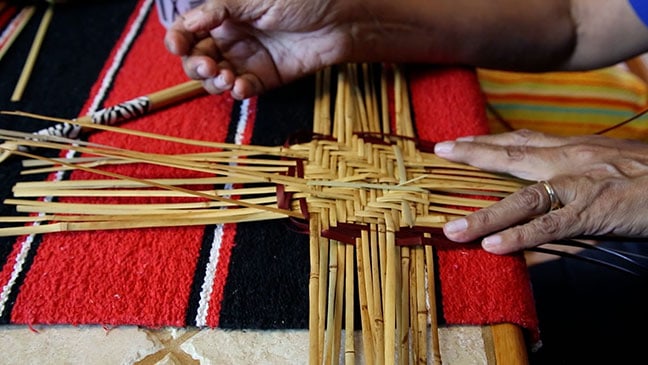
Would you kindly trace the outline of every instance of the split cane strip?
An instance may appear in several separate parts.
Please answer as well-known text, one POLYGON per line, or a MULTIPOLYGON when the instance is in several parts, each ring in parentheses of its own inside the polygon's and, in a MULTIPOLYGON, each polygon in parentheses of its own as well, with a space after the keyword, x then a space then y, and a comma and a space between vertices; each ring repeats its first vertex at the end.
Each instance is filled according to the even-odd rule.
MULTIPOLYGON (((285 217, 305 218, 298 200, 278 208, 277 185, 297 199, 305 199, 310 216, 309 337, 310 364, 354 363, 361 348, 370 364, 440 362, 434 271, 434 250, 428 246, 399 246, 396 233, 407 227, 440 227, 452 217, 467 214, 474 208, 493 204, 493 197, 502 197, 522 186, 522 182, 447 161, 416 150, 407 85, 403 72, 397 67, 382 69, 380 83, 375 82, 371 66, 346 65, 338 69, 335 79, 329 69, 316 76, 313 131, 331 139, 316 138, 311 142, 285 147, 244 146, 191 140, 89 123, 87 127, 216 149, 212 152, 178 155, 153 154, 55 138, 13 135, 9 142, 20 146, 69 149, 100 157, 93 159, 43 159, 30 165, 47 169, 75 169, 104 175, 111 178, 91 182, 69 181, 47 185, 35 183, 17 184, 14 192, 19 196, 155 196, 159 194, 197 199, 185 203, 158 205, 99 205, 31 203, 20 199, 8 200, 21 211, 48 215, 30 218, 32 222, 55 221, 38 229, 44 232, 68 229, 112 229, 133 221, 132 228, 156 225, 184 225, 225 220, 229 217, 232 221, 263 220, 285 217), (98 170, 94 166, 124 163, 145 163, 220 176, 192 179, 139 179, 98 170), (231 190, 199 190, 201 185, 226 182, 252 182, 261 186, 234 190, 239 199, 225 198, 231 190), (388 101, 387 72, 393 77, 395 112, 393 117, 385 107, 388 101), (356 314, 354 304, 358 296, 362 345, 356 343, 354 335, 356 314), (297 176, 285 174, 290 170, 301 169, 297 176), (380 137, 365 139, 361 133, 380 137)), ((39 159, 32 155, 16 152, 22 156, 39 159)), ((40 117, 22 113, 14 113, 21 116, 40 117)))
POLYGON ((49 5, 46 10, 43 16, 30 50, 19 79, 11 97, 11 101, 17 101, 21 100, 23 94, 39 53, 43 41, 53 15, 53 5, 49 5))
POLYGON ((9 32, 6 39, 0 46, 0 60, 2 60, 8 51, 32 17, 36 10, 35 6, 27 6, 22 8, 18 14, 14 18, 9 25, 6 31, 9 32))

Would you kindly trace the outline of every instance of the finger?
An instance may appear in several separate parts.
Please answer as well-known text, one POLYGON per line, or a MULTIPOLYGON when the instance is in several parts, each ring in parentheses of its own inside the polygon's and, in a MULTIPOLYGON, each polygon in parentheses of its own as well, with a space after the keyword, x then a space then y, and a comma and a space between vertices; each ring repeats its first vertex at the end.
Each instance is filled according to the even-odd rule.
POLYGON ((457 138, 456 141, 465 142, 473 142, 503 146, 511 145, 535 147, 555 147, 581 144, 596 145, 608 147, 618 147, 621 145, 627 148, 636 148, 640 149, 645 148, 645 143, 635 140, 624 140, 606 137, 601 135, 590 135, 560 136, 533 131, 531 130, 522 129, 516 131, 497 134, 486 135, 468 136, 457 138))
POLYGON ((560 152, 553 148, 542 148, 519 145, 504 145, 486 144, 475 142, 459 142, 450 141, 435 144, 434 153, 441 157, 456 162, 468 164, 478 168, 490 171, 510 174, 528 180, 547 180, 551 178, 564 167, 564 160, 555 155, 560 152))
POLYGON ((206 2, 195 8, 183 14, 183 26, 187 29, 191 31, 207 30, 218 27, 228 16, 229 13, 223 1, 206 1, 206 2))
POLYGON ((262 94, 266 89, 263 83, 259 78, 252 74, 245 74, 238 77, 232 89, 231 94, 233 98, 240 100, 262 94))
POLYGON ((444 233, 450 239, 457 242, 469 242, 487 235, 529 220, 548 211, 551 206, 551 200, 546 190, 542 184, 534 184, 524 188, 519 191, 488 207, 477 211, 463 218, 447 223, 444 227, 444 233))
POLYGON ((183 67, 184 71, 190 78, 198 80, 202 79, 206 79, 215 77, 218 73, 218 68, 216 62, 212 58, 204 56, 191 56, 183 58, 183 67))
POLYGON ((193 45, 196 41, 193 33, 186 30, 180 19, 176 19, 176 20, 167 31, 165 34, 164 41, 165 46, 170 53, 179 56, 184 56, 188 54, 193 45))
POLYGON ((203 79, 216 77, 220 69, 217 63, 220 59, 220 53, 212 39, 206 38, 196 44, 191 50, 189 55, 183 58, 183 67, 186 74, 193 79, 203 79))
POLYGON ((573 143, 572 137, 564 137, 552 135, 525 129, 517 130, 516 131, 497 134, 495 134, 461 137, 457 139, 457 141, 466 142, 475 142, 485 144, 490 144, 500 146, 518 146, 541 147, 555 147, 573 143))
POLYGON ((482 240, 482 246, 486 251, 496 254, 507 254, 533 247, 567 237, 572 237, 580 233, 580 227, 582 223, 578 218, 578 214, 571 214, 571 207, 567 207, 550 212, 534 219, 528 223, 510 228, 493 235, 486 237, 482 240))
POLYGON ((219 72, 214 78, 206 79, 203 85, 207 91, 211 94, 218 94, 222 93, 226 91, 231 91, 236 80, 236 76, 231 70, 226 68, 222 68, 219 72))

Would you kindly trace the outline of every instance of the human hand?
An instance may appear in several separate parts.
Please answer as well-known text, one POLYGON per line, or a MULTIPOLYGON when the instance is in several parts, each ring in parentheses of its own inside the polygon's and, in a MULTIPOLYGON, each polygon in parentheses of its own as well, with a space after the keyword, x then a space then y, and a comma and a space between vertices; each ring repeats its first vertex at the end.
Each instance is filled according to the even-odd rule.
POLYGON ((165 44, 170 52, 183 58, 183 68, 190 78, 202 80, 206 90, 211 93, 230 91, 234 98, 241 99, 259 94, 269 89, 285 84, 345 59, 350 51, 350 23, 345 22, 343 4, 334 0, 314 0, 310 1, 294 0, 271 1, 257 0, 207 0, 203 5, 189 11, 175 21, 165 35, 165 44))
POLYGON ((466 163, 485 170, 510 174, 523 179, 549 182, 561 204, 561 208, 549 211, 551 207, 550 196, 542 183, 530 185, 492 205, 467 216, 447 223, 444 227, 444 232, 449 239, 458 242, 466 242, 481 238, 482 247, 487 251, 498 254, 507 254, 560 239, 584 235, 613 235, 631 237, 648 237, 648 145, 637 141, 615 139, 595 135, 571 137, 561 137, 525 130, 501 134, 459 138, 455 141, 444 142, 436 145, 435 152, 438 156, 457 162, 466 163))

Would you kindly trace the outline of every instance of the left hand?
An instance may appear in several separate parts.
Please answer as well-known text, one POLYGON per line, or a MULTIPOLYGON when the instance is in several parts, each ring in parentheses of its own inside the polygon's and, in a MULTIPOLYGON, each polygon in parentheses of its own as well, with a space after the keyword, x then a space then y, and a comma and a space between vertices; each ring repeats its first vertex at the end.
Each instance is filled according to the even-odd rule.
POLYGON ((494 172, 507 173, 523 179, 549 182, 562 204, 561 208, 550 211, 551 202, 547 190, 540 182, 524 188, 489 207, 448 223, 444 227, 444 232, 449 239, 458 242, 467 242, 484 237, 481 241, 483 248, 491 253, 506 254, 532 247, 555 240, 583 235, 613 235, 629 237, 648 237, 648 145, 637 141, 616 139, 596 135, 569 137, 560 137, 527 130, 520 130, 503 134, 467 137, 437 144, 434 151, 438 156, 494 172))
POLYGON ((202 81, 206 90, 213 94, 229 91, 234 98, 243 99, 257 95, 347 59, 353 47, 353 29, 356 20, 345 15, 349 1, 327 0, 304 1, 300 0, 206 0, 203 4, 185 13, 172 24, 165 36, 166 47, 172 54, 182 57, 185 73, 191 78, 202 81))

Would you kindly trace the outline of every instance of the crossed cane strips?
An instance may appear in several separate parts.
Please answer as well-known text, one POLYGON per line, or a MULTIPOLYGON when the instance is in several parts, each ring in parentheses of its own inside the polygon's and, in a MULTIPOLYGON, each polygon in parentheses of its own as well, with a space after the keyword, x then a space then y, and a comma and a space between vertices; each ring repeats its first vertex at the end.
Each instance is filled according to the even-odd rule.
MULTIPOLYGON (((56 137, 3 131, 0 136, 7 141, 2 147, 11 153, 27 157, 24 174, 77 169, 107 176, 103 180, 44 182, 19 182, 14 187, 14 198, 4 201, 30 216, 0 218, 4 221, 23 224, 0 229, 2 236, 62 231, 93 230, 228 223, 290 218, 310 236, 309 324, 310 338, 309 357, 312 364, 337 363, 339 358, 352 365, 360 351, 369 364, 393 363, 396 359, 440 363, 434 272, 434 240, 445 222, 478 208, 487 206, 521 188, 525 182, 443 160, 424 150, 416 139, 411 113, 406 79, 402 71, 395 65, 351 64, 324 70, 317 75, 313 133, 309 141, 273 147, 219 143, 165 136, 79 120, 74 123, 85 129, 96 129, 206 147, 210 152, 190 154, 153 154, 56 137), (210 177, 142 179, 101 170, 102 165, 144 163, 205 173, 210 177), (84 204, 40 201, 43 196, 111 197, 156 196, 186 197, 188 202, 161 204, 84 204), (74 150, 89 156, 72 159, 50 159, 28 152, 37 147, 74 150), (354 336, 355 301, 360 303, 361 346, 354 336), (249 184, 240 188, 200 190, 194 187, 227 183, 249 184)), ((72 123, 67 119, 45 118, 62 123, 72 123)), ((46 118, 25 113, 10 113, 33 117, 46 118)))

